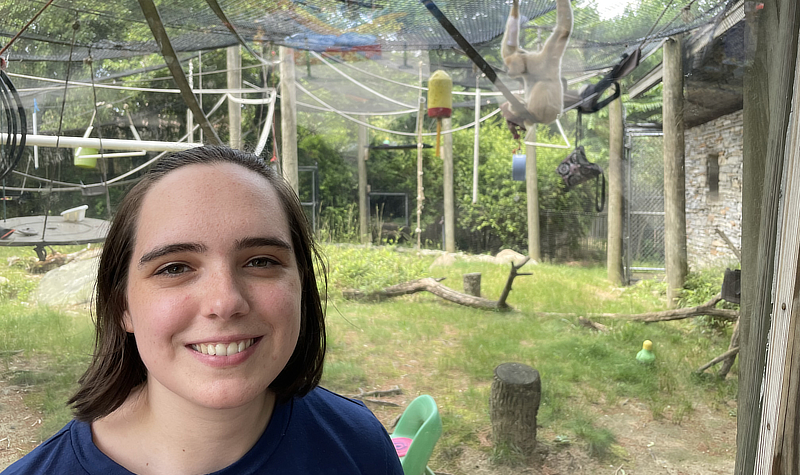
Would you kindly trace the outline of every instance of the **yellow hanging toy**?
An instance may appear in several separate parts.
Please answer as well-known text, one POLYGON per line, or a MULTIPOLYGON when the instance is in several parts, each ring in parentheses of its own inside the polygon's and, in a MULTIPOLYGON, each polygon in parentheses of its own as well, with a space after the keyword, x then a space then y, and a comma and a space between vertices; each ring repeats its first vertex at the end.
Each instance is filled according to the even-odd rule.
POLYGON ((452 79, 444 70, 437 70, 431 76, 428 82, 428 117, 437 119, 437 129, 435 155, 439 157, 441 131, 441 119, 446 118, 450 118, 452 113, 452 79))

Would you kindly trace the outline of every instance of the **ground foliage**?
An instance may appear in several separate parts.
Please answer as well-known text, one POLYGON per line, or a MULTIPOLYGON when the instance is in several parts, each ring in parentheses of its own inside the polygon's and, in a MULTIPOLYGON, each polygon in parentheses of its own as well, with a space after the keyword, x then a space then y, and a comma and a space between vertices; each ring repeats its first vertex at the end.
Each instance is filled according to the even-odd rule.
MULTIPOLYGON (((613 430, 600 414, 633 404, 647 412, 648 420, 690 425, 696 410, 728 411, 737 389, 735 376, 724 381, 692 377, 692 370, 726 348, 729 328, 707 333, 701 325, 677 322, 650 325, 609 318, 598 319, 612 330, 607 333, 594 333, 577 324, 577 316, 593 312, 634 313, 665 308, 665 283, 650 279, 622 290, 610 286, 601 267, 574 267, 542 264, 531 269, 534 275, 518 278, 508 301, 517 311, 503 314, 461 307, 422 293, 377 304, 354 303, 341 299, 341 289, 371 290, 420 277, 447 277, 443 283, 460 292, 463 273, 482 272, 484 297, 496 299, 509 272, 506 266, 460 258, 453 266, 433 266, 434 255, 411 252, 403 247, 321 246, 329 269, 328 352, 323 385, 344 394, 356 394, 363 388, 386 389, 398 384, 406 393, 395 400, 402 405, 419 393, 432 394, 440 408, 445 428, 431 463, 438 469, 459 475, 470 473, 458 467, 464 454, 477 450, 498 466, 529 463, 511 447, 495 447, 485 442, 490 426, 487 407, 493 367, 503 362, 520 361, 539 369, 544 384, 539 417, 541 441, 556 452, 575 446, 606 464, 628 461, 622 433, 613 430), (645 338, 654 341, 657 360, 654 366, 638 365, 634 357, 645 338), (548 312, 574 316, 548 316, 548 312)), ((71 395, 91 353, 93 335, 91 320, 85 308, 47 309, 31 300, 36 279, 21 266, 8 264, 7 257, 26 254, 20 248, 0 248, 0 272, 10 280, 0 285, 0 372, 4 380, 27 387, 25 401, 42 413, 41 438, 49 437, 71 417, 63 402, 71 395), (8 369, 12 358, 25 358, 27 370, 8 369)), ((372 408, 388 426, 400 409, 372 408)), ((709 286, 707 274, 699 273, 694 287, 709 286)))

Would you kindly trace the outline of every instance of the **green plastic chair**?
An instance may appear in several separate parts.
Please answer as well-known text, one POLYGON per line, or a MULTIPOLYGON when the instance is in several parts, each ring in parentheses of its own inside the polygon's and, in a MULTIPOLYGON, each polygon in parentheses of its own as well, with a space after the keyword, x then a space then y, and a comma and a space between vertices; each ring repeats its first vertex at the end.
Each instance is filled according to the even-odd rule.
POLYGON ((433 475, 433 471, 427 467, 427 463, 442 432, 442 424, 437 405, 432 397, 428 395, 421 395, 412 401, 405 410, 398 422, 394 431, 391 436, 400 459, 405 475, 433 475))

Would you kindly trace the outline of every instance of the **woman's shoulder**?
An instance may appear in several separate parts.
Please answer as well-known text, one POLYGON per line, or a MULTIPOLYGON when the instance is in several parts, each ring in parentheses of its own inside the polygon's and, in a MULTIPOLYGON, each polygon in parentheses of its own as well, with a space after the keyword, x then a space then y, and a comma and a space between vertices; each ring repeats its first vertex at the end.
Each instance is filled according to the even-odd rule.
POLYGON ((301 412, 306 411, 316 418, 322 421, 338 422, 338 427, 351 426, 358 429, 363 429, 365 425, 380 430, 384 429, 374 414, 360 401, 346 397, 324 388, 318 387, 296 402, 296 411, 301 412))
MULTIPOLYGON (((275 416, 275 426, 271 423, 266 431, 281 440, 272 457, 270 468, 281 467, 284 473, 347 474, 370 474, 377 473, 402 475, 402 470, 391 440, 385 428, 376 417, 362 402, 345 397, 318 386, 306 395, 293 399, 291 403, 275 411, 286 416, 275 416), (317 457, 309 457, 310 446, 317 457), (282 425, 279 420, 285 421, 282 425)), ((262 454, 269 451, 261 450, 262 454)))
POLYGON ((88 424, 73 420, 51 437, 22 458, 3 471, 1 475, 15 475, 20 474, 31 475, 61 473, 80 474, 88 473, 81 465, 75 449, 75 442, 81 440, 83 430, 88 432, 88 442, 91 443, 91 430, 88 424))
POLYGON ((72 420, 59 431, 28 454, 7 468, 1 475, 42 475, 59 474, 82 475, 131 475, 131 473, 111 460, 96 447, 93 441, 92 430, 90 423, 72 420))

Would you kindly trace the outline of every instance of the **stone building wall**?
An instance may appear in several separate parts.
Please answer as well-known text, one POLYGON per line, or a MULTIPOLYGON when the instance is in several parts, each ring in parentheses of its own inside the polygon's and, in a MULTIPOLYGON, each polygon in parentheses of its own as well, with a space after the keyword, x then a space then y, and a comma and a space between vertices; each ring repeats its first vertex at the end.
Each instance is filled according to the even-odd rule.
POLYGON ((738 111, 685 131, 686 222, 689 267, 693 269, 736 262, 736 256, 715 229, 722 230, 737 248, 741 248, 743 136, 743 112, 738 111))

